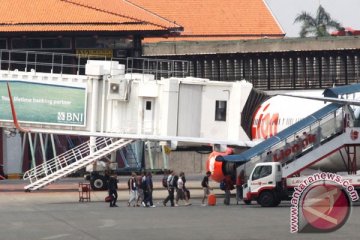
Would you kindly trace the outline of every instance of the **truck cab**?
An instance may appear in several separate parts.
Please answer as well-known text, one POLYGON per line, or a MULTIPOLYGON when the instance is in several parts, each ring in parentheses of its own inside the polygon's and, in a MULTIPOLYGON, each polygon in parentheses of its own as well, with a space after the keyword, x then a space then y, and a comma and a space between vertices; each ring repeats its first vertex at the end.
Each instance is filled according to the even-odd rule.
POLYGON ((252 200, 256 200, 262 207, 274 207, 280 204, 282 196, 282 168, 280 163, 276 162, 267 162, 265 163, 258 163, 252 171, 247 181, 243 186, 243 199, 246 204, 250 204, 252 200))

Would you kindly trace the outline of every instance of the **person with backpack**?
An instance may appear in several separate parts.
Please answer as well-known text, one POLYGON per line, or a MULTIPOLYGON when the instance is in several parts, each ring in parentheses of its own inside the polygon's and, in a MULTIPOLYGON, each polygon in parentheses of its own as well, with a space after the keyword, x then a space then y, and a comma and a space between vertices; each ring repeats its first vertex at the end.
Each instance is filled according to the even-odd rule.
POLYGON ((133 208, 137 206, 136 202, 138 197, 138 190, 137 177, 135 172, 132 172, 131 176, 128 181, 128 188, 130 196, 129 199, 128 203, 128 207, 130 207, 133 202, 134 202, 133 208))
POLYGON ((179 177, 176 173, 174 173, 171 183, 171 185, 174 189, 174 198, 175 202, 174 206, 176 207, 179 205, 176 203, 176 199, 178 199, 178 186, 177 184, 179 177))
POLYGON ((169 200, 172 208, 173 206, 174 208, 174 189, 173 182, 175 174, 176 173, 172 170, 169 170, 169 174, 167 180, 167 186, 168 196, 164 199, 163 204, 165 207, 167 203, 169 200))
POLYGON ((181 198, 181 200, 185 200, 185 206, 188 206, 192 204, 188 202, 190 201, 189 200, 187 190, 185 186, 186 180, 184 172, 180 172, 177 182, 177 192, 175 206, 178 206, 178 202, 181 198))
POLYGON ((211 188, 209 186, 209 177, 211 176, 211 172, 209 171, 207 171, 206 174, 203 179, 201 183, 201 185, 203 189, 204 193, 202 201, 202 206, 206 206, 205 201, 210 193, 211 188))

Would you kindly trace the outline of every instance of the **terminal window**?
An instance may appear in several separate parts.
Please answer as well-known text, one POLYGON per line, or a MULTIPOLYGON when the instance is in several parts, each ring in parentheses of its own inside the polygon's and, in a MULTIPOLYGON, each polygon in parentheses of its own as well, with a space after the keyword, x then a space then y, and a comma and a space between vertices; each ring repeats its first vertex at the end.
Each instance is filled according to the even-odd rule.
POLYGON ((16 38, 18 39, 13 39, 11 40, 12 48, 15 49, 40 49, 41 47, 41 40, 39 39, 34 39, 20 38, 16 38))
POLYGON ((7 49, 7 43, 6 39, 0 39, 0 49, 7 49))
POLYGON ((15 38, 11 40, 11 44, 13 49, 70 49, 71 47, 71 39, 69 38, 15 38))
POLYGON ((70 49, 71 47, 71 39, 69 38, 50 38, 46 39, 42 39, 42 48, 45 49, 70 49))
POLYGON ((79 37, 81 38, 76 38, 75 43, 75 48, 78 49, 129 49, 133 48, 133 40, 131 39, 124 38, 104 37, 79 37))
POLYGON ((218 100, 216 101, 215 112, 215 121, 226 121, 226 115, 227 105, 227 101, 222 101, 218 100))

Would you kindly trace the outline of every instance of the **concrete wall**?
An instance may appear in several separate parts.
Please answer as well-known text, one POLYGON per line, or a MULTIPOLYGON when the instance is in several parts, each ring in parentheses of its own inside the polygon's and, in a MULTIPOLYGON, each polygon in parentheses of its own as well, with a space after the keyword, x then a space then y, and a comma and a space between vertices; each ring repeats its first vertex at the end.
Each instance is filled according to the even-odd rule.
POLYGON ((346 37, 335 37, 313 38, 295 38, 273 39, 250 40, 236 41, 203 41, 173 42, 151 43, 144 44, 143 49, 143 56, 159 56, 182 55, 200 55, 207 54, 234 53, 279 52, 294 51, 311 51, 332 50, 355 49, 360 49, 360 39, 356 36, 352 37, 348 36, 346 37))
MULTIPOLYGON (((187 174, 197 174, 201 173, 202 174, 206 172, 206 161, 209 154, 201 154, 194 151, 172 151, 168 157, 169 161, 168 164, 168 168, 174 170, 178 172, 183 171, 187 174)), ((163 161, 161 152, 153 155, 154 159, 154 169, 164 169, 163 161)), ((145 163, 145 167, 150 168, 148 155, 146 152, 145 163)))

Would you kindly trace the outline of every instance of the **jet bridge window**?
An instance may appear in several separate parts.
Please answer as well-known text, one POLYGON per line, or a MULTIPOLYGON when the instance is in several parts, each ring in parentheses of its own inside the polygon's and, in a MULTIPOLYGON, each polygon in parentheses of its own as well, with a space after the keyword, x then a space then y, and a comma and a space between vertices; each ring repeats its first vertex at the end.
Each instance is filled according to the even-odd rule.
POLYGON ((146 104, 145 109, 147 110, 151 110, 151 101, 146 101, 146 104))
POLYGON ((261 166, 257 167, 254 171, 254 172, 252 176, 252 180, 256 180, 270 175, 272 172, 272 166, 261 166))
POLYGON ((227 103, 227 101, 222 101, 218 100, 216 101, 215 112, 215 121, 226 121, 227 103))

